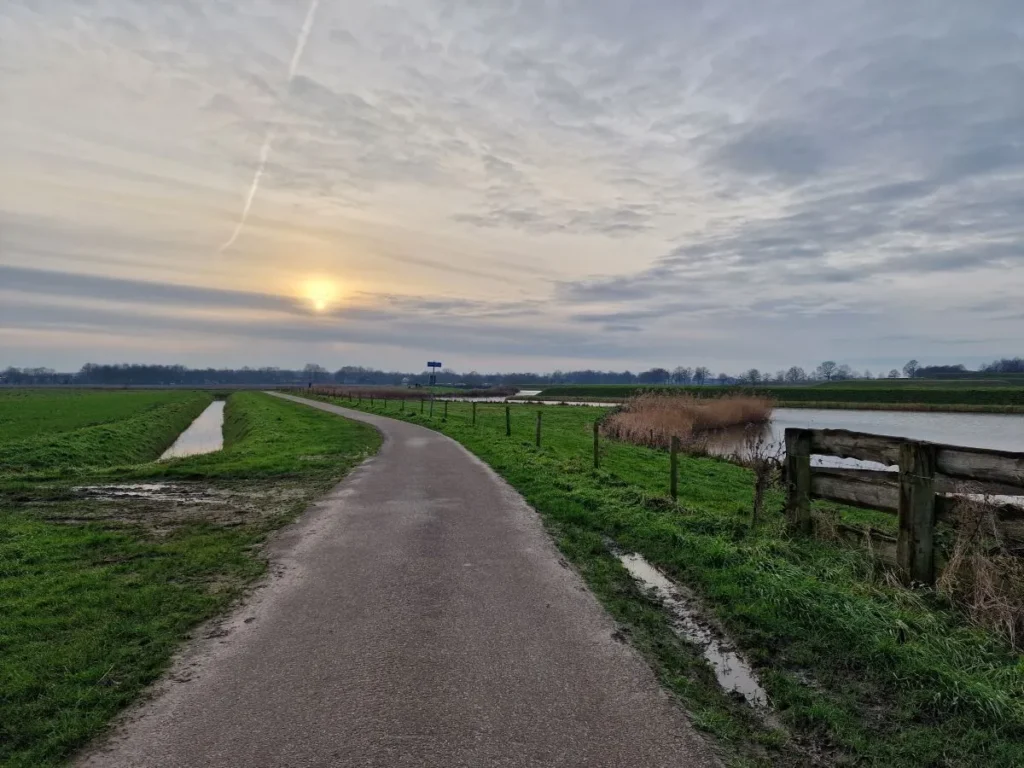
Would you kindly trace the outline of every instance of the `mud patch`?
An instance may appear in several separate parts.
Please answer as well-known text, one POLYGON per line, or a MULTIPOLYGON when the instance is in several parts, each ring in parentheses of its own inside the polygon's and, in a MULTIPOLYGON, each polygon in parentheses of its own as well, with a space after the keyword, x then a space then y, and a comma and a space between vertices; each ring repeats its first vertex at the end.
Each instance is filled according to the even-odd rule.
POLYGON ((172 482, 89 485, 74 487, 50 496, 44 494, 24 501, 24 507, 48 521, 71 524, 101 523, 115 525, 141 525, 156 535, 164 535, 185 524, 202 523, 228 527, 261 523, 298 510, 305 506, 316 491, 300 485, 280 482, 238 485, 217 485, 208 483, 172 482))

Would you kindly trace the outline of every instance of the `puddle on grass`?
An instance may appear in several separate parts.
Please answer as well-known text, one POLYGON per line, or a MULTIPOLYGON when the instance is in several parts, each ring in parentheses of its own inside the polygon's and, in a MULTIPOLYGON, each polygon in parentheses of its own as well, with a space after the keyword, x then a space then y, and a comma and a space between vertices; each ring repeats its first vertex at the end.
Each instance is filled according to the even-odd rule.
POLYGON ((739 693, 753 707, 763 709, 768 708, 768 698, 751 667, 736 653, 728 649, 725 644, 696 620, 694 611, 686 598, 675 584, 638 554, 619 555, 619 560, 630 574, 640 585, 655 592, 658 598, 673 615, 673 630, 681 637, 697 645, 713 669, 719 683, 725 691, 739 693))
POLYGON ((211 403, 160 457, 161 461, 169 459, 214 452, 221 450, 223 446, 223 432, 225 401, 220 400, 211 403))

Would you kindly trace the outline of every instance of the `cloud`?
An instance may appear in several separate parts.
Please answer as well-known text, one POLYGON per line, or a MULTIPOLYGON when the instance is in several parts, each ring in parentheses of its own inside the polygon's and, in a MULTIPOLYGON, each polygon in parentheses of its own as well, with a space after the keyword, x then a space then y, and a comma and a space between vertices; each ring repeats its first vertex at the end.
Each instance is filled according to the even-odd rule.
POLYGON ((892 357, 965 354, 955 339, 977 339, 981 358, 1003 354, 1020 334, 1014 299, 1024 291, 1024 106, 1021 8, 1008 0, 993 0, 985 14, 954 1, 810 3, 794 0, 624 4, 611 0, 523 3, 322 4, 289 90, 284 86, 308 4, 100 0, 90 3, 13 1, 0 8, 5 117, 0 124, 0 254, 5 296, 64 307, 50 317, 118 333, 139 300, 153 305, 140 327, 153 334, 208 335, 188 312, 199 307, 222 315, 215 327, 235 338, 274 338, 325 350, 340 330, 320 327, 281 288, 306 274, 327 274, 352 287, 362 303, 333 317, 365 364, 385 363, 441 345, 477 368, 619 360, 633 368, 678 361, 724 368, 771 367, 835 356, 860 367, 892 357), (209 258, 233 227, 268 129, 277 136, 241 239, 230 254, 209 258), (256 332, 241 327, 252 312, 275 315, 256 332))

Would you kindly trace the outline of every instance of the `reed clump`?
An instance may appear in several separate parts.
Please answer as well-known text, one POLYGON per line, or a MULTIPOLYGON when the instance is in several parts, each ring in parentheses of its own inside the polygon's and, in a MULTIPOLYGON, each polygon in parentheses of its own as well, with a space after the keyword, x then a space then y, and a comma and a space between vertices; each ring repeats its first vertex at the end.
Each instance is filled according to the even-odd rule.
POLYGON ((656 393, 645 393, 633 397, 626 401, 621 409, 611 414, 602 421, 602 431, 607 437, 649 447, 668 448, 672 437, 678 437, 685 445, 699 440, 701 435, 734 428, 743 428, 766 423, 771 419, 773 404, 768 398, 746 395, 728 395, 717 398, 698 398, 688 395, 671 395, 656 393))

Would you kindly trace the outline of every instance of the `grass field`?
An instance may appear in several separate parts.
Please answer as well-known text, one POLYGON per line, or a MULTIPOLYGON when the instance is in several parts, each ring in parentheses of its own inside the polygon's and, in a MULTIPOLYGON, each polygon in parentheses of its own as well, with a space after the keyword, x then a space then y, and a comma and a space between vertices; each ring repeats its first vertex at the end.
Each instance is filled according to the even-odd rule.
POLYGON ((185 420, 184 411, 199 412, 211 397, 189 393, 63 393, 7 394, 2 407, 34 414, 9 442, 6 431, 0 437, 0 528, 0 766, 19 768, 58 765, 99 731, 167 667, 170 658, 196 624, 223 611, 265 568, 260 546, 267 534, 292 518, 379 445, 379 435, 369 427, 253 392, 233 394, 227 402, 224 451, 155 464, 151 463, 185 420), (140 482, 157 485, 158 492, 132 497, 113 497, 110 486, 140 482), (11 445, 34 457, 30 474, 23 473, 11 445), (93 430, 101 428, 119 436, 120 448, 96 440, 93 430), (138 433, 146 428, 161 433, 160 441, 138 433), (38 414, 53 412, 54 425, 38 414))
POLYGON ((599 401, 614 401, 630 397, 642 391, 665 391, 691 394, 698 397, 716 397, 726 394, 753 394, 774 399, 780 406, 789 407, 892 407, 900 409, 943 410, 991 410, 999 412, 1024 412, 1024 386, 979 386, 973 381, 970 386, 962 386, 963 382, 925 382, 921 380, 906 380, 906 383, 891 384, 887 381, 841 382, 800 386, 760 386, 755 388, 726 386, 688 387, 641 387, 630 385, 600 385, 590 386, 560 385, 546 388, 536 397, 544 399, 564 399, 581 398, 599 401))
MULTIPOLYGON (((604 411, 596 408, 512 406, 512 438, 506 438, 504 405, 478 405, 478 425, 472 427, 470 404, 450 402, 447 422, 437 406, 432 420, 410 407, 402 418, 434 427, 458 440, 496 469, 537 508, 562 549, 630 637, 692 714, 695 724, 717 737, 734 765, 787 765, 832 764, 904 766, 1018 766, 1024 764, 1024 661, 1003 642, 977 629, 933 593, 893 587, 878 566, 862 551, 827 542, 791 538, 785 533, 778 492, 769 499, 769 511, 759 530, 750 530, 753 480, 749 471, 720 460, 682 457, 678 507, 668 499, 668 456, 662 451, 608 441, 603 447, 601 470, 592 469, 592 423, 604 411), (609 542, 643 556, 702 596, 714 620, 721 623, 757 666, 774 705, 781 728, 762 723, 742 704, 723 694, 694 648, 676 638, 662 609, 639 591, 609 551, 609 542), (537 410, 543 411, 541 450, 533 445, 537 410)), ((377 403, 374 412, 397 416, 398 403, 377 403)))

